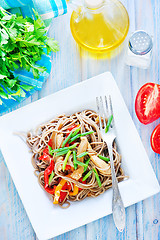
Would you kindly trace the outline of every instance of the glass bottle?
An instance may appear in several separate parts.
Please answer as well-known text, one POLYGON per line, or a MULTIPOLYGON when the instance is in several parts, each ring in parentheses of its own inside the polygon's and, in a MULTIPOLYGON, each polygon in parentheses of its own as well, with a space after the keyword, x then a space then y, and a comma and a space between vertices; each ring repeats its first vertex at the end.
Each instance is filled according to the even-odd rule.
POLYGON ((116 48, 123 42, 127 35, 129 27, 129 19, 128 14, 124 6, 117 0, 77 0, 79 1, 73 0, 75 1, 70 1, 74 6, 74 10, 71 16, 70 25, 72 34, 77 43, 83 48, 94 53, 102 53, 114 50, 116 48))

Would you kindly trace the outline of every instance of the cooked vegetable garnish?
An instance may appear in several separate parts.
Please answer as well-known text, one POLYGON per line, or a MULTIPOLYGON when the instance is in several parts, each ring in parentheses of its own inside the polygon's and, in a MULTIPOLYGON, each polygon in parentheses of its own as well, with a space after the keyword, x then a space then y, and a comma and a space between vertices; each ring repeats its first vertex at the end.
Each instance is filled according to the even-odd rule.
POLYGON ((81 137, 84 136, 94 133, 94 131, 90 131, 88 132, 87 132, 80 134, 81 137))
POLYGON ((77 134, 80 130, 80 128, 76 129, 72 134, 72 137, 76 136, 77 134))
POLYGON ((76 163, 77 159, 76 155, 76 151, 73 151, 73 159, 74 169, 76 170, 78 166, 76 163))
POLYGON ((52 172, 49 178, 48 184, 50 185, 51 182, 55 174, 53 171, 52 172))
POLYGON ((92 174, 92 170, 91 170, 83 177, 82 181, 84 181, 92 174))
POLYGON ((74 183, 74 187, 73 192, 69 192, 70 197, 71 196, 74 196, 78 194, 79 189, 74 183))
POLYGON ((73 162, 83 167, 87 167, 87 164, 84 163, 77 160, 76 160, 73 162))
POLYGON ((53 151, 51 146, 48 145, 49 154, 52 156, 53 155, 53 151))
POLYGON ((95 168, 93 168, 93 170, 95 174, 96 179, 99 187, 103 186, 102 185, 98 174, 95 168))
POLYGON ((72 134, 73 131, 72 130, 68 136, 67 136, 62 145, 63 148, 69 140, 71 138, 72 134))
MULTIPOLYGON (((33 165, 39 173, 38 181, 45 191, 51 194, 54 200, 53 204, 58 204, 64 208, 69 206, 70 201, 79 201, 88 197, 96 197, 108 189, 112 187, 111 165, 108 163, 109 159, 107 154, 106 156, 106 144, 103 144, 103 140, 99 136, 101 135, 99 127, 97 123, 98 114, 91 110, 84 110, 86 111, 74 113, 70 116, 61 115, 51 121, 39 126, 35 132, 29 132, 27 135, 27 143, 30 147, 32 152, 33 165), (41 139, 49 139, 47 147, 45 142, 41 139), (71 144, 71 140, 75 140, 71 144), (61 147, 63 143, 65 146, 61 147), (82 131, 85 134, 81 134, 82 131), (88 134, 92 134, 87 137, 88 134), (66 206, 62 205, 66 203, 66 206)), ((115 170, 121 181, 126 177, 123 173, 121 166, 121 158, 116 148, 116 142, 113 146, 113 152, 114 150, 113 158, 115 165, 115 170)))
POLYGON ((71 151, 69 150, 65 157, 62 168, 63 171, 65 171, 65 168, 68 160, 71 153, 71 151))
POLYGON ((107 133, 111 124, 113 117, 113 115, 111 115, 108 119, 106 128, 105 129, 105 133, 107 133))
POLYGON ((109 162, 110 160, 110 159, 101 155, 98 155, 99 158, 105 161, 109 162))
POLYGON ((67 149, 56 153, 56 157, 59 156, 61 156, 67 154, 69 150, 67 149))
POLYGON ((57 204, 58 204, 59 200, 58 202, 60 195, 60 193, 62 188, 66 182, 66 180, 65 179, 61 179, 61 180, 57 186, 55 190, 54 202, 52 203, 57 204))
POLYGON ((70 143, 83 136, 84 136, 94 133, 94 131, 89 131, 91 132, 87 132, 80 134, 78 134, 70 139, 69 142, 70 143))
POLYGON ((68 147, 59 148, 57 149, 51 150, 52 153, 59 152, 66 150, 68 150, 72 149, 76 147, 78 143, 76 143, 68 147))
POLYGON ((90 159, 91 158, 88 158, 85 163, 85 164, 88 166, 84 167, 84 172, 87 170, 90 159))
POLYGON ((76 157, 78 158, 81 158, 89 154, 87 153, 89 152, 84 152, 80 154, 76 157))

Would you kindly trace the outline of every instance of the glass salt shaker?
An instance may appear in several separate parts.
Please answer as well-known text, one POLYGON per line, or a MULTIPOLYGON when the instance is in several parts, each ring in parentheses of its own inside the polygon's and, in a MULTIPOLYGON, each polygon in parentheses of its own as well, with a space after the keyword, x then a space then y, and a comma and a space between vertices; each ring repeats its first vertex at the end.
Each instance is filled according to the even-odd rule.
POLYGON ((131 36, 129 40, 128 46, 126 54, 126 64, 130 66, 133 66, 145 69, 147 69, 150 65, 151 60, 152 56, 153 41, 151 36, 147 33, 144 31, 141 30, 134 32, 131 36))

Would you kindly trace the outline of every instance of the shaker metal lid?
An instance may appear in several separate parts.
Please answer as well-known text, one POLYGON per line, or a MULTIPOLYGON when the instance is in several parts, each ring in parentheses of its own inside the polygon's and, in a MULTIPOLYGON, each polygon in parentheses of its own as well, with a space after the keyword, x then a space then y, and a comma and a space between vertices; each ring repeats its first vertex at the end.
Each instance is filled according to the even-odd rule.
POLYGON ((129 49, 135 54, 140 55, 144 55, 146 54, 152 49, 153 45, 152 39, 150 35, 144 31, 140 30, 141 31, 137 31, 133 33, 129 40, 129 49))

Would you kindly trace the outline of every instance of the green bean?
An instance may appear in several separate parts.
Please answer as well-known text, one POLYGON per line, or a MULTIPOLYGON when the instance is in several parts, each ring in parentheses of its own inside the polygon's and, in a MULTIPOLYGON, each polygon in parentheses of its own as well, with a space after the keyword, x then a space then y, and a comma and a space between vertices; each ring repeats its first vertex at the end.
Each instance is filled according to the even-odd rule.
POLYGON ((65 157, 64 161, 63 162, 62 170, 65 171, 65 168, 68 160, 71 153, 71 151, 69 150, 65 157))
POLYGON ((92 170, 91 170, 83 177, 82 181, 84 181, 92 174, 92 170))

